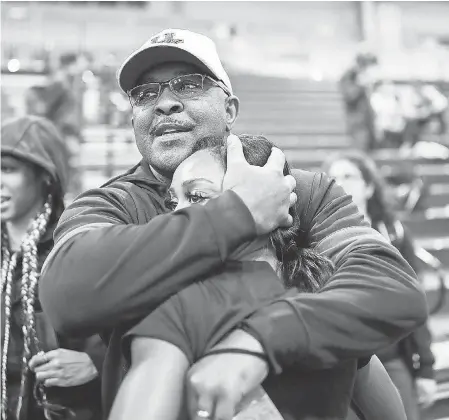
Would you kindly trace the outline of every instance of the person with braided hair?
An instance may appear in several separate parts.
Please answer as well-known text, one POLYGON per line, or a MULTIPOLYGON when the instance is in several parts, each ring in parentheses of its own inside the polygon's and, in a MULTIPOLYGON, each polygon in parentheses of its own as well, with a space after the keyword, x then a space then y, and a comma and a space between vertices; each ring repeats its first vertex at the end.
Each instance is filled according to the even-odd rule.
POLYGON ((1 129, 2 144, 1 149, 1 251, 2 261, 1 284, 2 295, 1 410, 2 420, 32 420, 55 419, 100 420, 100 391, 99 370, 102 362, 104 349, 98 336, 80 339, 57 336, 42 310, 38 295, 38 285, 41 267, 44 260, 53 247, 53 230, 64 208, 64 194, 66 186, 68 165, 66 148, 58 132, 51 122, 39 117, 26 116, 5 121, 1 129))

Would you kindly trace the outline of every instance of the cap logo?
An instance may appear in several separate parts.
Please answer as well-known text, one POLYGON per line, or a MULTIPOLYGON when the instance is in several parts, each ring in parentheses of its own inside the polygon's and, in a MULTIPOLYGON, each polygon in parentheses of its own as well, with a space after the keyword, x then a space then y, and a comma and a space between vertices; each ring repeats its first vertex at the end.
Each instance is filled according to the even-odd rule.
POLYGON ((151 43, 154 44, 164 43, 173 44, 183 43, 184 41, 183 39, 179 39, 175 38, 176 33, 170 32, 166 32, 168 33, 161 34, 151 39, 151 43))

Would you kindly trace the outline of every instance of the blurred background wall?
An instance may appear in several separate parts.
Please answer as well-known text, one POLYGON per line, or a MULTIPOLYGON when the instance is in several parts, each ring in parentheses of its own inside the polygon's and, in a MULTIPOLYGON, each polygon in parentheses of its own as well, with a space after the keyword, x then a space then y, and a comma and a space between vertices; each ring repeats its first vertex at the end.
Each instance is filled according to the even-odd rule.
POLYGON ((6 68, 11 59, 20 60, 20 70, 32 68, 37 70, 51 64, 51 58, 66 50, 89 53, 94 61, 116 65, 134 48, 145 42, 150 34, 167 27, 186 27, 209 34, 217 42, 228 66, 237 67, 253 72, 280 73, 293 77, 336 78, 348 64, 354 51, 363 40, 375 49, 389 68, 402 77, 413 77, 422 72, 433 78, 449 77, 448 59, 449 37, 449 3, 428 1, 424 2, 237 2, 230 1, 204 2, 187 1, 177 2, 109 2, 81 1, 63 2, 13 2, 2 2, 2 68, 6 68), (414 67, 412 63, 421 63, 414 67))

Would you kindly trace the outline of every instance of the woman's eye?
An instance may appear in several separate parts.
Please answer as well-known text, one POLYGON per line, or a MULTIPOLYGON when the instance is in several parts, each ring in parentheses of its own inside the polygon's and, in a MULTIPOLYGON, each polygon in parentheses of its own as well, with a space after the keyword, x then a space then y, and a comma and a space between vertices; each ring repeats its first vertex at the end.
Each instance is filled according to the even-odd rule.
POLYGON ((200 193, 189 193, 188 195, 187 193, 187 198, 189 201, 189 202, 193 204, 200 203, 208 199, 209 197, 200 193))

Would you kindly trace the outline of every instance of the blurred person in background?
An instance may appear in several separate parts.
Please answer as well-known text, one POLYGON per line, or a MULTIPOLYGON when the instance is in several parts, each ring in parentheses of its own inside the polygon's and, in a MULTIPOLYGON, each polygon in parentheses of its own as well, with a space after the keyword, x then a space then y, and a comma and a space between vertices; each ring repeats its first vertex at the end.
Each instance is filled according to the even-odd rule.
MULTIPOLYGON (((417 257, 415 253, 413 242, 408 232, 387 203, 386 196, 386 186, 374 161, 367 156, 360 152, 346 152, 330 157, 323 166, 323 170, 337 181, 351 197, 368 222, 396 247, 414 270, 418 271, 417 257)), ((405 407, 408 420, 420 420, 420 407, 427 408, 433 404, 437 390, 433 367, 435 360, 430 347, 432 339, 428 326, 424 324, 415 331, 400 341, 376 353, 384 365, 399 391, 405 407)))
POLYGON ((430 131, 440 135, 446 133, 447 129, 447 117, 446 113, 448 108, 448 98, 434 85, 417 80, 413 84, 414 89, 415 89, 420 100, 418 105, 421 112, 418 119, 418 123, 421 130, 425 129, 429 125, 430 131))
POLYGON ((374 125, 374 116, 370 101, 370 97, 375 85, 379 79, 379 69, 377 56, 370 52, 365 51, 357 54, 355 58, 355 62, 342 76, 340 80, 340 89, 342 93, 346 112, 348 131, 353 140, 353 146, 358 149, 366 151, 375 148, 376 139, 374 125))
POLYGON ((61 56, 59 60, 59 66, 51 76, 48 83, 45 87, 44 100, 46 106, 45 117, 52 121, 61 132, 66 141, 81 140, 82 117, 81 106, 81 80, 80 76, 81 70, 81 58, 76 54, 72 53, 68 53, 61 56))
POLYGON ((398 149, 407 143, 405 139, 410 137, 409 133, 416 137, 417 131, 417 126, 412 119, 407 117, 414 108, 410 101, 404 101, 404 96, 401 88, 391 81, 381 80, 371 92, 369 100, 373 115, 376 144, 376 148, 393 148, 398 149))
MULTIPOLYGON (((427 316, 425 296, 415 274, 396 249, 364 221, 350 197, 325 174, 298 170, 296 178, 283 175, 285 155, 273 147, 269 165, 258 167, 250 165, 244 158, 228 160, 223 183, 224 193, 201 206, 192 206, 170 214, 164 202, 166 192, 176 167, 191 154, 195 144, 205 137, 228 138, 239 113, 239 100, 233 93, 229 77, 222 65, 213 41, 206 36, 186 30, 166 29, 152 37, 126 59, 118 73, 119 87, 127 93, 132 106, 134 135, 142 160, 127 172, 112 179, 101 187, 83 193, 66 209, 55 231, 55 247, 46 260, 40 285, 41 301, 56 330, 68 334, 90 334, 108 331, 108 354, 104 366, 103 397, 105 412, 109 412, 124 374, 121 344, 125 328, 145 317, 172 295, 220 268, 239 246, 281 226, 288 227, 293 223, 288 211, 298 198, 301 230, 312 246, 320 245, 322 252, 338 267, 329 280, 327 288, 318 294, 299 293, 293 297, 274 302, 256 311, 228 336, 228 346, 263 353, 268 361, 239 354, 210 355, 190 368, 187 384, 199 412, 204 414, 201 403, 233 410, 247 390, 259 386, 270 370, 276 375, 297 365, 321 371, 346 368, 345 362, 371 356, 379 349, 395 342, 423 323, 427 316)), ((228 146, 228 151, 242 146, 235 138, 228 146)), ((353 376, 356 367, 353 363, 345 373, 353 376)), ((351 383, 345 389, 351 393, 351 383)))
POLYGON ((447 108, 447 98, 443 95, 432 85, 417 81, 410 83, 397 83, 387 80, 381 80, 374 84, 369 99, 373 114, 376 143, 376 148, 395 148, 407 152, 413 151, 418 142, 422 141, 422 135, 426 129, 442 135, 445 131, 445 112, 447 108))
POLYGON ((31 115, 40 116, 44 118, 47 110, 44 100, 45 90, 44 86, 35 85, 28 88, 25 92, 25 107, 27 115, 31 115))
POLYGON ((67 151, 59 132, 49 120, 33 116, 26 116, 5 121, 1 128, 1 245, 2 267, 1 281, 2 293, 2 322, 1 337, 2 341, 1 388, 2 419, 31 420, 55 419, 100 420, 101 412, 100 372, 105 349, 98 336, 85 339, 63 337, 55 333, 40 305, 37 287, 43 262, 53 247, 53 232, 64 207, 64 195, 68 179, 67 151))
POLYGON ((69 192, 76 194, 81 192, 81 182, 78 162, 82 138, 82 129, 83 125, 82 110, 82 102, 83 84, 81 78, 82 69, 84 65, 82 56, 72 53, 68 53, 61 56, 59 60, 59 65, 43 86, 34 86, 30 88, 26 94, 27 108, 27 112, 32 115, 42 116, 52 121, 60 132, 67 146, 70 155, 69 160, 71 173, 69 178, 69 192))

